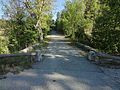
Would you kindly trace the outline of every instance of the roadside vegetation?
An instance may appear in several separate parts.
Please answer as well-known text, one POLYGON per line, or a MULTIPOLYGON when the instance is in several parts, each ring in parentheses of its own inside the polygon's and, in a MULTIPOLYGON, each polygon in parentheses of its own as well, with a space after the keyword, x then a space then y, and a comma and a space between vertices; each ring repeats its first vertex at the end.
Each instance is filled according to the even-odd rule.
MULTIPOLYGON (((3 1, 4 2, 0 2, 0 5, 2 5, 2 9, 4 13, 3 18, 4 19, 0 19, 0 54, 6 54, 19 53, 19 51, 37 43, 41 43, 39 44, 41 45, 34 47, 32 52, 36 50, 37 49, 43 49, 47 47, 47 43, 46 39, 44 39, 46 36, 53 28, 54 21, 52 20, 53 14, 52 16, 51 12, 53 8, 53 4, 54 0, 15 0, 7 0, 7 2, 3 1)), ((30 57, 26 56, 27 57, 12 57, 6 58, 8 57, 2 58, 0 58, 0 72, 3 74, 10 70, 7 69, 9 69, 17 67, 24 68, 29 68, 31 64, 30 57)))
POLYGON ((20 73, 19 72, 24 70, 25 69, 31 68, 31 64, 33 63, 33 58, 29 56, 23 56, 25 57, 20 56, 18 57, 10 57, 0 58, 0 75, 2 75, 10 72, 14 74, 20 73))
POLYGON ((118 0, 67 0, 65 5, 65 9, 61 12, 58 12, 57 16, 56 25, 56 30, 60 32, 63 32, 65 35, 70 37, 73 41, 82 43, 90 46, 94 48, 99 50, 99 51, 114 55, 120 55, 120 1, 118 0))
POLYGON ((49 3, 48 0, 23 0, 25 1, 17 0, 7 0, 9 1, 5 3, 5 2, 2 3, 4 14, 3 19, 0 20, 0 31, 6 33, 2 35, 4 36, 2 37, 6 37, 7 35, 7 39, 5 40, 1 40, 1 44, 0 45, 4 47, 0 47, 0 54, 9 53, 13 53, 17 51, 21 50, 27 47, 36 43, 41 43, 43 42, 43 38, 47 35, 50 30, 52 30, 53 23, 51 11, 53 6, 52 3, 55 0, 49 0, 49 3), (6 19, 8 20, 5 20, 6 19))
MULTIPOLYGON (((34 50, 43 48, 47 47, 47 42, 46 44, 45 39, 46 35, 48 35, 50 31, 54 29, 65 34, 65 35, 70 37, 72 41, 77 42, 79 42, 90 46, 94 48, 99 50, 99 51, 114 55, 116 55, 120 56, 120 1, 118 0, 66 0, 65 8, 60 12, 57 13, 57 17, 56 22, 52 19, 53 16, 51 12, 52 12, 53 8, 53 2, 56 0, 8 0, 8 2, 2 1, 4 2, 0 2, 2 6, 4 14, 2 19, 0 19, 0 54, 6 54, 17 53, 21 50, 37 43, 40 43, 41 46, 38 46, 34 48, 34 50), (54 28, 54 23, 55 23, 55 27, 54 28)), ((4 72, 5 67, 22 66, 29 64, 26 58, 27 57, 15 57, 13 58, 0 58, 0 72, 4 72)))

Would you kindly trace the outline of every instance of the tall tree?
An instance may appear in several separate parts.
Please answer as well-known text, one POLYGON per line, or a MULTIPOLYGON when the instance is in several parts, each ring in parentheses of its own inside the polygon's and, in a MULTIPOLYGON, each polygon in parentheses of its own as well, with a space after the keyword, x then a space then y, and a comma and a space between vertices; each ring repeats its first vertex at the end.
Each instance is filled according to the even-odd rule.
POLYGON ((85 5, 83 1, 75 0, 74 1, 70 2, 72 1, 67 1, 65 6, 65 10, 63 10, 62 14, 60 15, 62 15, 63 29, 65 30, 66 34, 71 35, 73 40, 74 39, 79 35, 75 35, 79 33, 76 33, 80 31, 79 30, 83 28, 84 16, 85 5))
POLYGON ((8 27, 9 35, 9 48, 12 52, 17 50, 17 51, 26 47, 39 41, 38 40, 38 39, 42 41, 43 39, 43 33, 45 36, 50 29, 52 22, 52 16, 51 12, 52 8, 52 4, 54 0, 48 1, 50 0, 22 0, 24 1, 18 0, 9 0, 9 2, 5 3, 3 3, 4 17, 8 19, 8 21, 7 25, 10 27, 8 27))
POLYGON ((120 31, 120 20, 119 22, 120 18, 120 1, 118 0, 100 0, 101 8, 101 13, 97 19, 96 20, 95 28, 93 30, 93 40, 94 46, 100 49, 105 51, 106 52, 110 53, 119 54, 120 52, 120 35, 119 37, 120 31))
POLYGON ((24 2, 26 7, 28 10, 28 11, 33 18, 34 16, 36 20, 36 24, 34 25, 37 30, 39 34, 41 42, 43 39, 43 29, 46 27, 43 27, 47 25, 47 21, 50 17, 53 4, 51 4, 55 1, 53 0, 27 0, 24 2))
POLYGON ((83 43, 87 44, 104 51, 105 52, 111 53, 115 53, 119 54, 120 52, 120 36, 119 38, 120 30, 120 1, 118 0, 66 0, 66 3, 65 8, 61 13, 59 17, 57 19, 57 27, 61 27, 60 23, 62 23, 62 29, 60 30, 64 30, 64 32, 68 35, 70 35, 73 40, 76 40, 83 43))

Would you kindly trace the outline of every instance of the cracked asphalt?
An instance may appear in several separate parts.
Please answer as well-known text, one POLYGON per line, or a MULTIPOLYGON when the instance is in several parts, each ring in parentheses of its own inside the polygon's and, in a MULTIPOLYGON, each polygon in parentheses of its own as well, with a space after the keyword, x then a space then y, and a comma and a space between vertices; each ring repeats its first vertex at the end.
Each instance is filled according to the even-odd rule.
POLYGON ((82 55, 83 51, 68 45, 67 43, 69 43, 64 37, 64 36, 57 34, 54 30, 51 35, 48 36, 50 39, 48 48, 43 58, 43 60, 42 62, 38 62, 35 64, 34 64, 32 69, 26 70, 25 70, 17 75, 7 75, 7 78, 5 79, 0 80, 0 90, 120 90, 120 85, 113 80, 107 75, 97 66, 91 63, 83 56, 82 55))

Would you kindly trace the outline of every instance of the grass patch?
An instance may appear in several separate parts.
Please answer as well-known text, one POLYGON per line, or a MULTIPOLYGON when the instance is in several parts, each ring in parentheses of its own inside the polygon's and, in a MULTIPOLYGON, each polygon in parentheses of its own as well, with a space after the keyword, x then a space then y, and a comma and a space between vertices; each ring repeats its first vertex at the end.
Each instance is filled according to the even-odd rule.
POLYGON ((19 57, 8 57, 0 58, 0 75, 7 74, 5 73, 11 72, 15 74, 16 73, 20 73, 18 72, 25 70, 23 69, 27 69, 31 68, 31 64, 33 63, 33 59, 32 61, 30 56, 23 56, 25 57, 21 56, 19 57))
MULTIPOLYGON (((0 75, 7 74, 5 73, 11 72, 17 74, 15 73, 20 73, 18 72, 25 70, 23 69, 27 69, 31 68, 31 66, 34 62, 34 57, 32 56, 33 57, 29 56, 20 56, 18 57, 8 57, 0 58, 0 75)), ((46 49, 48 45, 48 41, 50 40, 46 39, 45 38, 44 42, 40 42, 40 45, 33 47, 33 50, 29 52, 35 52, 35 50, 42 50, 46 49)), ((19 52, 13 52, 16 53, 21 53, 19 52)))

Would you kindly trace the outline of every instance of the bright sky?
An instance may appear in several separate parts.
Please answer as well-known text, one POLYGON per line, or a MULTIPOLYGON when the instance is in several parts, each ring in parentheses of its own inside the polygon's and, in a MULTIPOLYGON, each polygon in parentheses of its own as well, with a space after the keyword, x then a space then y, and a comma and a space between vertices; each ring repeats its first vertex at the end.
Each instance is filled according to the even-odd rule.
POLYGON ((0 0, 0 19, 1 19, 3 14, 2 9, 1 1, 6 2, 9 0, 0 0))
MULTIPOLYGON (((55 4, 56 6, 54 10, 53 11, 53 15, 54 15, 53 19, 56 20, 57 16, 56 18, 57 12, 59 12, 64 9, 64 6, 65 0, 56 0, 55 4)), ((6 2, 8 0, 0 0, 0 18, 2 18, 3 13, 1 9, 2 8, 1 3, 1 1, 5 1, 6 2)))
POLYGON ((59 12, 63 10, 64 8, 65 0, 56 0, 55 4, 56 6, 54 11, 53 9, 53 15, 54 15, 53 19, 56 20, 57 16, 57 12, 59 12))
POLYGON ((0 20, 3 14, 2 9, 1 11, 2 6, 1 5, 1 1, 0 4, 0 20))

